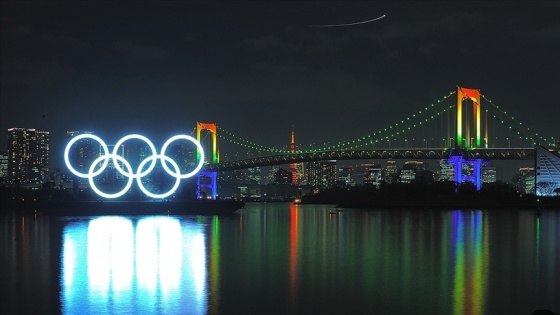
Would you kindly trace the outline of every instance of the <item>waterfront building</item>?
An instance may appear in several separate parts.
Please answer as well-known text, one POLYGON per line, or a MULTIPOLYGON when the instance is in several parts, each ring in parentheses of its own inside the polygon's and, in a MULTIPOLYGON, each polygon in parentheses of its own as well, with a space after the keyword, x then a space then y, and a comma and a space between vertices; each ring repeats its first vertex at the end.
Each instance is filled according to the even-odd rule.
POLYGON ((8 131, 8 182, 12 185, 32 187, 38 187, 47 180, 49 172, 49 132, 34 129, 16 128, 10 128, 8 131))
POLYGON ((536 146, 536 169, 535 188, 537 196, 556 196, 560 195, 560 156, 557 152, 551 151, 541 146, 536 146))

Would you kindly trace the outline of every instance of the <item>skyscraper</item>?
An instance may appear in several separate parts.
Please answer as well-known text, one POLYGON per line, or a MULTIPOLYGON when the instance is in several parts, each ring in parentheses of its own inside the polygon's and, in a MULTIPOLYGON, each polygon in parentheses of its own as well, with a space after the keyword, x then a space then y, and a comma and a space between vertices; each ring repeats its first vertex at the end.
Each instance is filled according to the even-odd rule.
POLYGON ((330 188, 335 187, 337 182, 338 176, 337 171, 336 160, 324 160, 326 161, 308 162, 308 183, 312 186, 321 189, 326 189, 330 188))
POLYGON ((38 186, 45 182, 49 173, 49 132, 34 129, 16 128, 10 128, 8 131, 8 182, 13 185, 38 186))
POLYGON ((421 171, 425 170, 425 163, 421 161, 405 161, 405 162, 399 173, 399 182, 406 183, 410 183, 416 180, 417 173, 421 171))
POLYGON ((497 170, 495 166, 492 166, 484 165, 481 170, 482 174, 482 183, 492 183, 496 182, 497 178, 497 170))
POLYGON ((439 170, 437 180, 440 181, 454 181, 454 167, 452 163, 448 163, 447 159, 441 159, 439 163, 439 170))
POLYGON ((395 160, 388 160, 386 164, 385 174, 385 178, 384 180, 388 183, 393 183, 397 182, 398 172, 397 166, 395 160))
POLYGON ((383 178, 383 170, 380 163, 375 163, 373 164, 364 164, 365 171, 363 179, 363 185, 366 186, 372 186, 379 187, 384 179, 383 178))
POLYGON ((355 185, 353 177, 353 169, 350 167, 340 167, 338 171, 338 186, 342 187, 346 187, 353 186, 355 185))
POLYGON ((526 194, 535 194, 535 171, 534 167, 520 167, 519 170, 518 175, 514 177, 514 183, 519 192, 526 194))
POLYGON ((7 180, 8 174, 8 156, 7 152, 3 151, 5 152, 0 152, 0 186, 1 186, 5 185, 7 180))

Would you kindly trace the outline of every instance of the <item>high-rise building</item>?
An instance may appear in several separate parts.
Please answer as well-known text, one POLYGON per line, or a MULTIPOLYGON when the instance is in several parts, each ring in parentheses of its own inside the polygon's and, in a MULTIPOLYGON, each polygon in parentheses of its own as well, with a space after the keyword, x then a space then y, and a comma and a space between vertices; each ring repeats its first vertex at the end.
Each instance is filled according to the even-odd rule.
POLYGON ((414 181, 415 181, 417 173, 425 169, 425 167, 424 162, 420 161, 406 161, 403 166, 400 170, 399 175, 399 182, 406 183, 410 183, 414 181))
POLYGON ((535 171, 534 167, 520 167, 518 174, 514 179, 514 183, 516 186, 519 192, 526 194, 535 194, 535 171))
POLYGON ((295 166, 296 175, 298 184, 301 185, 307 185, 307 179, 305 175, 305 172, 304 163, 296 163, 295 166))
POLYGON ((292 172, 289 171, 283 168, 278 168, 274 175, 274 183, 279 184, 288 184, 292 183, 292 172))
POLYGON ((447 159, 441 159, 439 163, 439 167, 437 179, 439 181, 454 181, 454 166, 452 163, 448 163, 447 159))
POLYGON ((345 187, 354 186, 353 173, 353 169, 350 167, 340 167, 338 171, 338 186, 343 187, 345 187))
POLYGON ((274 183, 275 175, 275 174, 279 169, 280 167, 277 165, 273 165, 268 171, 268 175, 267 175, 264 183, 262 184, 267 184, 274 183))
POLYGON ((3 182, 7 180, 8 174, 8 156, 7 152, 0 152, 0 180, 4 181, 3 182))
POLYGON ((385 181, 388 183, 394 183, 397 181, 398 175, 398 171, 397 167, 396 162, 395 160, 388 160, 386 165, 385 172, 385 181))
MULTIPOLYGON (((69 156, 68 158, 70 163, 75 170, 81 173, 87 173, 91 165, 96 158, 100 156, 101 150, 101 145, 94 140, 90 138, 85 138, 80 140, 79 140, 74 144, 69 152, 69 156)), ((72 138, 81 134, 91 134, 94 132, 86 131, 67 131, 67 141, 69 142, 72 138)))
POLYGON ((8 131, 8 180, 11 185, 38 186, 46 181, 49 173, 49 132, 45 131, 40 131, 35 129, 15 128, 10 128, 8 131))
POLYGON ((308 182, 310 185, 319 189, 326 189, 330 188, 335 187, 337 182, 338 176, 337 171, 336 160, 325 160, 323 161, 312 162, 308 163, 308 182))
POLYGON ((363 179, 363 185, 366 186, 373 186, 378 187, 380 186, 382 181, 383 181, 383 170, 381 166, 381 164, 377 163, 373 164, 364 164, 365 171, 363 179))
POLYGON ((491 166, 484 165, 481 169, 482 183, 492 183, 496 182, 497 178, 497 170, 495 166, 491 166))
POLYGON ((261 168, 259 167, 248 168, 248 180, 249 182, 257 185, 261 185, 262 184, 261 177, 261 168))

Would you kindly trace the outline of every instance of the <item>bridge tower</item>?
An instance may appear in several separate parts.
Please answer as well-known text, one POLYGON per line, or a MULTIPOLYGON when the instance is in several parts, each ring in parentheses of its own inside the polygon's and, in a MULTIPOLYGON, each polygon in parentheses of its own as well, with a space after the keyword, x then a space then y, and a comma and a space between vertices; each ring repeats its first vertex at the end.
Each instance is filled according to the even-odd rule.
MULTIPOLYGON (((207 197, 207 192, 209 189, 211 199, 215 200, 217 195, 217 172, 209 171, 200 171, 197 176, 197 189, 196 194, 199 199, 207 197)), ((219 163, 219 153, 217 143, 217 127, 216 123, 205 123, 197 122, 196 131, 197 141, 201 142, 201 131, 206 130, 212 134, 212 152, 211 156, 212 158, 211 163, 219 163)), ((200 158, 200 154, 201 153, 197 152, 197 162, 200 158)), ((205 156, 210 156, 209 154, 205 156)))
MULTIPOLYGON (((480 97, 480 91, 477 89, 470 89, 457 86, 456 125, 456 135, 455 148, 452 152, 447 163, 454 164, 454 180, 458 185, 464 180, 468 180, 473 182, 477 190, 481 190, 482 178, 481 166, 486 162, 481 159, 466 159, 463 153, 474 148, 482 148, 480 112, 481 112, 480 97), (463 165, 472 166, 473 174, 463 174, 463 165), (469 119, 468 111, 472 111, 472 118, 469 119)), ((487 147, 487 141, 488 137, 486 125, 485 127, 484 147, 487 147)))

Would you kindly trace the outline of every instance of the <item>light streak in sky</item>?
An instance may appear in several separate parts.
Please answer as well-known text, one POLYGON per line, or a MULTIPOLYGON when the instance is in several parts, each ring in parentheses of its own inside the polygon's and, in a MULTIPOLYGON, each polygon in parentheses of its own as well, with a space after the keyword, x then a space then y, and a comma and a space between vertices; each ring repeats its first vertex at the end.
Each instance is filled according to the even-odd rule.
POLYGON ((381 16, 370 20, 363 21, 351 23, 341 24, 336 24, 318 25, 310 25, 310 27, 336 27, 351 26, 356 25, 363 24, 379 20, 385 17, 386 16, 385 14, 381 16))

